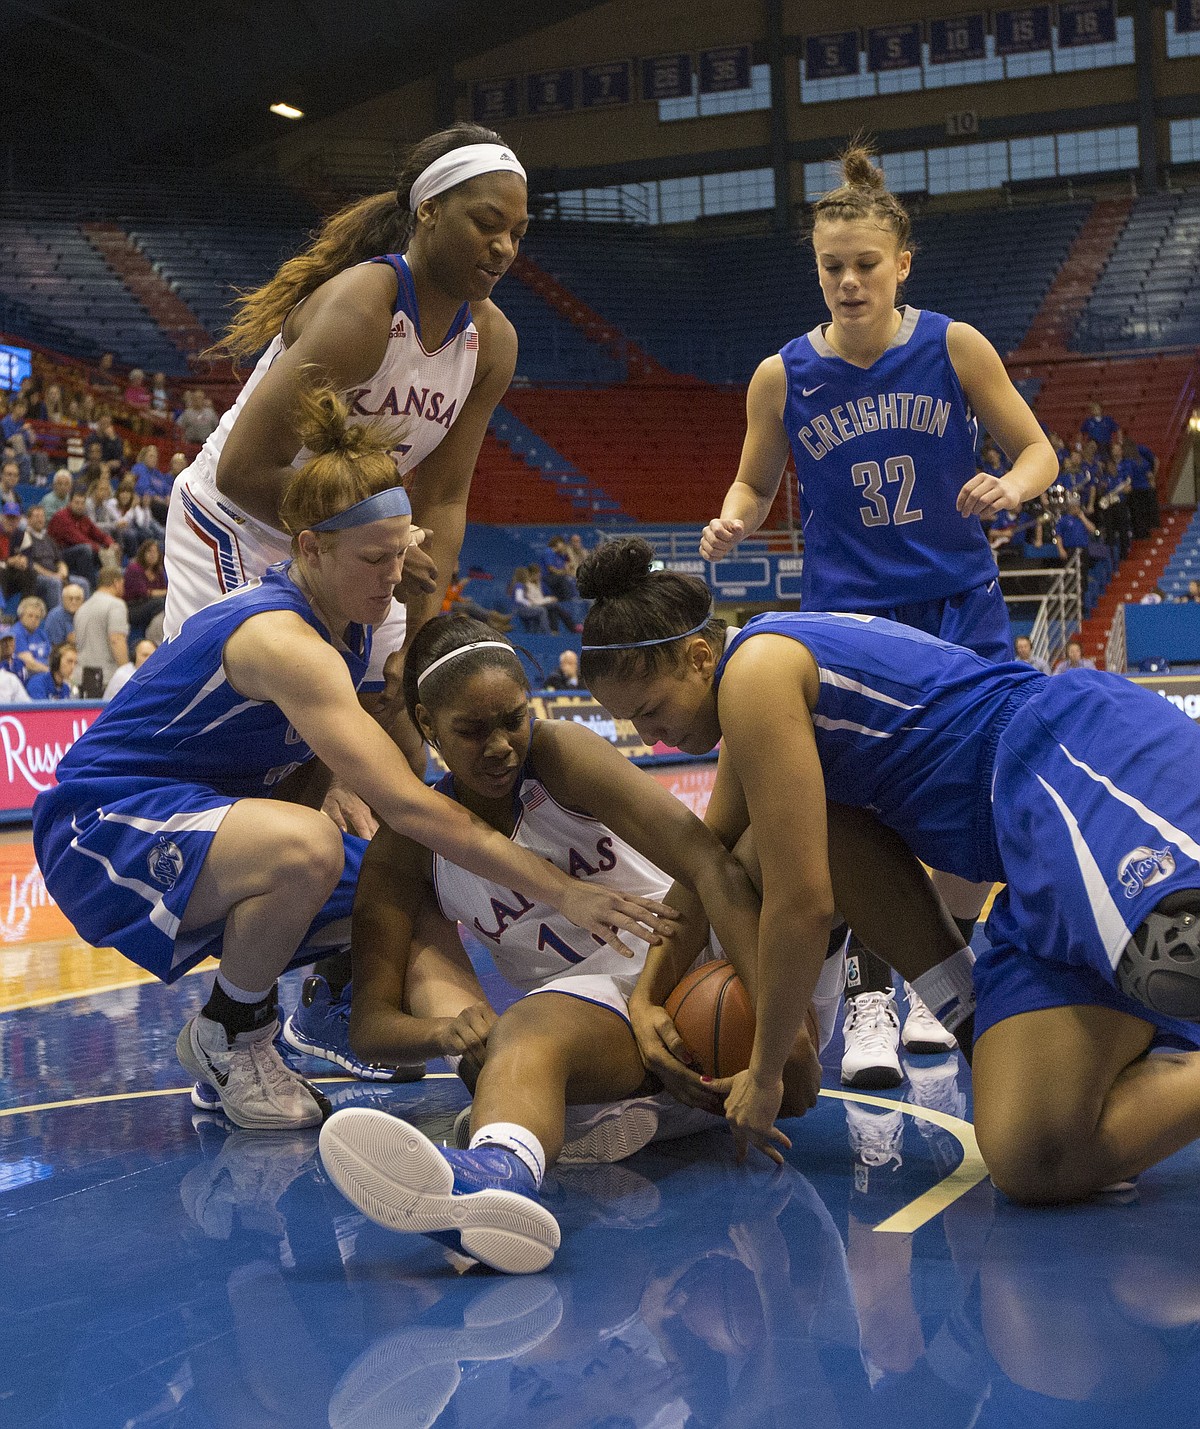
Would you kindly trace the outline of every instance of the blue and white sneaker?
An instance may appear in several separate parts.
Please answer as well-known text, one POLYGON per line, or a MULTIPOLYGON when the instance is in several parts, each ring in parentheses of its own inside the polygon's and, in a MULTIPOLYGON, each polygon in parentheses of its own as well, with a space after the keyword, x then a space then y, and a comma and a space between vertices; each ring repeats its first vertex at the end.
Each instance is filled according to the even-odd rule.
POLYGON ((424 1061, 407 1064, 387 1064, 362 1061, 351 1049, 349 1031, 351 987, 347 985, 340 998, 334 999, 325 977, 316 974, 308 976, 303 983, 300 1002, 284 1023, 282 1035, 288 1048, 333 1062, 356 1078, 369 1081, 408 1082, 419 1080, 425 1075, 426 1067, 424 1061))
POLYGON ((495 1269, 512 1273, 537 1272, 548 1266, 560 1244, 560 1229, 554 1217, 539 1201, 533 1176, 516 1155, 496 1146, 473 1150, 440 1149, 411 1124, 378 1109, 354 1107, 336 1112, 323 1127, 319 1145, 323 1166, 338 1189, 369 1219, 393 1231, 427 1234, 457 1251, 495 1269))

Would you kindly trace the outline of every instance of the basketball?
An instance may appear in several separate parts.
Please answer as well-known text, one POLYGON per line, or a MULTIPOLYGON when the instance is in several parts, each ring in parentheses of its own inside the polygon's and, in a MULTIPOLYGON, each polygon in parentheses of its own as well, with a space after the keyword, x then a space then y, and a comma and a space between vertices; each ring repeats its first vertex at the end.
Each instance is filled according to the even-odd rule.
MULTIPOLYGON (((755 1020, 748 996, 732 964, 725 959, 706 963, 688 973, 669 995, 664 1008, 674 1022, 686 1047, 706 1075, 722 1078, 731 1076, 748 1068, 753 1046, 755 1020)), ((819 1046, 817 1025, 810 1006, 806 1017, 807 1030, 814 1046, 819 1046)))

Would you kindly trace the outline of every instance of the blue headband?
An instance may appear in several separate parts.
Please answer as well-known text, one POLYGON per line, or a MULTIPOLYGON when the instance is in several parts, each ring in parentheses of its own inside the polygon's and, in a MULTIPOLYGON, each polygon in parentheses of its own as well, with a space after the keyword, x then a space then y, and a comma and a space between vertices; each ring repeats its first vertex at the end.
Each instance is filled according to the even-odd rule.
POLYGON ((624 643, 600 645, 582 645, 581 650, 585 652, 607 650, 623 650, 650 647, 672 642, 700 632, 706 627, 712 617, 710 612, 701 622, 687 631, 674 635, 653 639, 624 643))
POLYGON ((333 516, 311 526, 312 531, 323 532, 338 531, 373 523, 398 516, 411 516, 412 510, 408 494, 402 486, 397 485, 386 489, 360 501, 333 516))

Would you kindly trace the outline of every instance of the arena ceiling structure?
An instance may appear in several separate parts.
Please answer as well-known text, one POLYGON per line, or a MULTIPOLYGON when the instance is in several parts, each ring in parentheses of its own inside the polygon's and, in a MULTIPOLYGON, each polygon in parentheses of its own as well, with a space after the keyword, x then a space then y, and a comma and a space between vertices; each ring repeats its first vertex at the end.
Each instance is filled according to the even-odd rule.
POLYGON ((5 173, 10 181, 53 170, 57 176, 117 177, 130 166, 217 166, 277 136, 282 121, 268 112, 269 104, 283 99, 315 118, 433 74, 445 66, 592 8, 602 0, 423 0, 116 0, 0 0, 0 62, 3 66, 5 173))

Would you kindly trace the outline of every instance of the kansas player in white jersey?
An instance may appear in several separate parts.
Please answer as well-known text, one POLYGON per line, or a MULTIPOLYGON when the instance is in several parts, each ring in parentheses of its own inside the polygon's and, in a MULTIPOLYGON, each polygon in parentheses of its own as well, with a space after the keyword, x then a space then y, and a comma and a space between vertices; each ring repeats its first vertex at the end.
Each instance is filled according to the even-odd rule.
MULTIPOLYGON (((165 554, 171 589, 164 623, 168 635, 192 612, 287 553, 279 521, 279 501, 303 456, 295 419, 300 391, 326 381, 346 398, 354 422, 380 415, 403 425, 396 447, 397 475, 406 475, 416 524, 430 533, 423 549, 413 553, 402 599, 378 633, 366 690, 382 688, 384 659, 403 644, 405 620, 413 631, 439 608, 460 550, 472 473, 491 414, 511 381, 516 359, 516 334, 490 295, 514 258, 528 221, 524 170, 496 133, 475 124, 459 124, 416 143, 404 159, 395 190, 359 201, 329 218, 311 247, 285 263, 265 286, 245 298, 219 350, 241 359, 267 348, 238 401, 172 490, 165 554)), ((376 827, 371 811, 336 788, 326 807, 333 818, 368 836, 376 827)))
POLYGON ((292 531, 294 560, 200 611, 151 657, 59 763, 57 786, 38 797, 34 812, 34 844, 49 891, 85 939, 116 948, 163 980, 173 981, 209 954, 222 965, 205 1011, 182 1029, 177 1050, 185 1067, 217 1088, 229 1118, 247 1127, 304 1126, 319 1121, 327 1106, 273 1051, 276 977, 295 959, 311 961, 321 941, 343 945, 362 846, 318 812, 270 795, 292 771, 316 754, 398 829, 430 841, 468 866, 546 899, 615 944, 618 930, 653 932, 655 904, 582 884, 475 824, 458 805, 428 790, 355 696, 370 659, 370 627, 384 619, 412 540, 410 502, 395 481, 386 431, 347 427, 345 409, 329 391, 302 397, 299 425, 314 456, 285 492, 280 515, 292 531))
MULTIPOLYGON (((711 1126, 720 1114, 725 1083, 705 1083, 664 1048, 682 1048, 669 1018, 634 1030, 632 998, 648 958, 647 943, 635 937, 615 951, 573 928, 545 903, 383 829, 367 851, 355 908, 351 1039, 361 1057, 392 1061, 448 1055, 474 1091, 468 1147, 445 1154, 404 1123, 378 1110, 351 1107, 330 1120, 321 1151, 334 1180, 365 1213, 394 1229, 433 1232, 464 1228, 463 1248, 503 1270, 539 1269, 558 1246, 557 1225, 535 1196, 542 1176, 571 1139, 570 1159, 627 1156, 658 1132, 696 1129, 698 1118, 645 1093, 646 1065, 665 1068, 672 1090, 711 1126), (503 975, 525 995, 499 1017, 490 1006, 457 937, 458 922, 485 945, 503 975), (591 1151, 578 1143, 586 1125, 591 1151), (469 1209, 455 1199, 473 1191, 469 1209)), ((754 989, 758 899, 746 874, 685 806, 595 733, 571 721, 530 721, 527 679, 511 646, 480 622, 444 615, 427 624, 414 640, 404 670, 408 712, 448 764, 440 789, 523 848, 589 885, 618 885, 692 911, 685 931, 652 954, 665 993, 705 947, 709 925, 754 989)), ((808 1036, 799 1039, 787 1070, 793 1112, 814 1103, 821 1074, 808 1036)))
MULTIPOLYGON (((1086 669, 1050 678, 1018 663, 991 664, 975 654, 880 617, 813 613, 763 616, 736 633, 707 618, 709 591, 694 578, 650 570, 652 551, 643 541, 622 541, 595 552, 579 571, 580 592, 595 600, 585 625, 582 676, 611 713, 632 719, 642 737, 700 754, 722 741, 716 786, 706 818, 727 843, 754 829, 764 881, 757 1032, 751 1072, 734 1081, 728 1114, 759 1136, 768 1133, 779 1104, 778 1073, 820 968, 833 899, 826 829, 827 800, 869 812, 927 862, 967 879, 1005 882, 986 927, 991 946, 975 964, 975 1122, 981 1149, 995 1182, 1013 1197, 1030 1202, 1075 1201, 1143 1170, 1200 1135, 1200 795, 1200 729, 1166 702, 1118 677, 1086 669), (672 656, 650 665, 641 647, 647 631, 673 628, 672 656), (1186 1049, 1179 1058, 1144 1057, 1155 1044, 1186 1049)), ((957 1002, 956 1020, 969 1008, 969 958, 964 951, 915 981, 934 1008, 957 1002)), ((895 939, 884 930, 879 951, 896 958, 895 939)), ((931 922, 928 942, 945 942, 931 922)))
MULTIPOLYGON (((862 146, 852 145, 842 157, 844 184, 814 204, 812 242, 829 322, 794 340, 758 368, 749 387, 747 431, 739 469, 717 520, 708 523, 700 553, 717 561, 766 520, 790 453, 796 465, 804 546, 801 588, 804 610, 864 612, 887 616, 997 660, 1012 658, 1011 627, 982 520, 1013 510, 1048 487, 1058 474, 1054 452, 989 341, 971 326, 931 312, 895 305, 911 265, 909 217, 862 146), (1011 461, 1011 470, 999 476, 978 469, 976 447, 980 420, 1011 461)), ((902 1080, 895 1048, 899 1030, 887 972, 856 943, 851 950, 844 1082, 882 1087, 902 1080)), ((986 893, 942 875, 937 885, 968 938, 986 893)), ((921 1042, 919 1003, 917 1019, 903 1031, 906 1046, 921 1042)))

